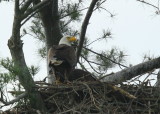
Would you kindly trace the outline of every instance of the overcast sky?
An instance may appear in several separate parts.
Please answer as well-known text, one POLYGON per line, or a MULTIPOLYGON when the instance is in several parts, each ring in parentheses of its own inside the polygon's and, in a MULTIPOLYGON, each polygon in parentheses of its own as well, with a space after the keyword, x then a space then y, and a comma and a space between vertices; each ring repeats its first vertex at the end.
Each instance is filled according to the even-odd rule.
MULTIPOLYGON (((102 29, 110 29, 113 34, 113 39, 111 39, 106 42, 99 42, 95 44, 97 45, 93 45, 93 49, 97 51, 110 49, 112 47, 117 47, 122 50, 128 55, 126 59, 128 64, 132 64, 134 65, 139 63, 143 61, 142 60, 145 53, 146 54, 150 53, 150 55, 154 55, 156 57, 160 55, 160 31, 159 33, 160 27, 160 17, 159 15, 155 15, 155 9, 151 7, 144 5, 139 2, 135 0, 109 0, 102 6, 104 6, 110 11, 117 15, 113 18, 110 18, 108 14, 104 11, 94 13, 92 17, 91 18, 90 23, 88 27, 87 34, 91 41, 99 37, 99 36, 102 32, 102 29)), ((12 26, 13 20, 13 3, 9 2, 11 3, 2 2, 0 5, 0 58, 9 57, 10 57, 10 53, 8 48, 7 46, 7 42, 11 35, 12 26)), ((36 50, 37 47, 38 49, 38 42, 29 37, 25 37, 23 38, 24 44, 24 49, 27 65, 32 65, 30 64, 42 66, 41 67, 41 71, 38 75, 37 79, 42 79, 41 76, 44 75, 46 76, 46 67, 45 60, 41 60, 38 56, 36 50)), ((87 4, 90 2, 88 1, 85 3, 87 4)))

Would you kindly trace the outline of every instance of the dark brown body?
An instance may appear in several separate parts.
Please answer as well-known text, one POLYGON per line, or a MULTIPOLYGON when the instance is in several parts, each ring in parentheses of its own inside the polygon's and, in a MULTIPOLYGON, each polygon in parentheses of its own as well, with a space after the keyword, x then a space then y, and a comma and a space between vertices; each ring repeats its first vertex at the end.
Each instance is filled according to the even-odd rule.
POLYGON ((48 53, 48 57, 50 72, 51 73, 55 73, 56 80, 59 80, 61 82, 65 82, 63 81, 68 80, 69 75, 71 71, 75 68, 76 62, 76 58, 75 49, 71 46, 69 46, 62 44, 57 46, 55 45, 51 47, 53 48, 50 48, 48 53), (52 60, 55 59, 59 61, 63 61, 60 65, 56 65, 51 63, 51 59, 52 60), (54 72, 53 71, 54 69, 54 72))

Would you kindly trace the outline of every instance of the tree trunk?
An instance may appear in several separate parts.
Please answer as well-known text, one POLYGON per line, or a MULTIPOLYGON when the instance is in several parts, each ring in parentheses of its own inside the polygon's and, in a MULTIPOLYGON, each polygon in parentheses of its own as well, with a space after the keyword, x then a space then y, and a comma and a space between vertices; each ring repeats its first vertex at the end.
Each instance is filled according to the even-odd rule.
POLYGON ((39 93, 34 89, 35 85, 34 81, 27 67, 24 56, 23 49, 23 44, 21 38, 20 40, 20 35, 21 21, 22 21, 21 17, 21 13, 19 9, 19 0, 16 0, 15 3, 15 12, 13 25, 12 34, 11 38, 8 41, 8 46, 10 50, 12 58, 14 62, 14 64, 17 69, 17 73, 19 80, 19 81, 27 92, 28 92, 29 97, 32 107, 41 111, 46 112, 46 109, 42 99, 39 93))

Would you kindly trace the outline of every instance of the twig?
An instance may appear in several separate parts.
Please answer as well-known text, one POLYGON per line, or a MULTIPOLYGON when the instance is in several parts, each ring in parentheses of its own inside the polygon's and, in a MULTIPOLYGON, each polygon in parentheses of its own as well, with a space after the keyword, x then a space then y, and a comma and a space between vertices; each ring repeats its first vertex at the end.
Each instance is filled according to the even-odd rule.
POLYGON ((8 102, 3 102, 5 105, 6 106, 14 103, 19 101, 21 99, 27 96, 28 94, 29 93, 25 92, 19 95, 14 99, 8 102))
POLYGON ((93 67, 87 59, 82 55, 81 56, 86 60, 84 61, 88 61, 87 62, 92 69, 97 73, 101 75, 103 74, 99 72, 94 68, 93 67))
POLYGON ((95 40, 86 45, 85 47, 87 47, 97 41, 102 39, 104 38, 99 38, 95 40))
POLYGON ((158 11, 159 9, 160 8, 156 6, 147 2, 143 0, 136 0, 142 3, 144 3, 157 9, 158 11))
POLYGON ((127 68, 128 68, 128 67, 120 63, 118 63, 111 59, 105 56, 103 56, 103 55, 92 50, 85 47, 82 47, 85 49, 91 52, 100 56, 101 57, 105 58, 114 63, 124 67, 127 68))
POLYGON ((95 104, 97 103, 94 101, 96 101, 94 97, 91 89, 86 83, 81 83, 86 86, 89 91, 90 96, 95 106, 99 109, 101 108, 95 104))
POLYGON ((82 63, 78 61, 78 62, 82 69, 85 69, 83 70, 88 71, 82 64, 82 63))
POLYGON ((122 89, 118 87, 114 86, 110 84, 107 85, 113 89, 113 90, 118 91, 123 95, 131 99, 135 99, 138 98, 133 95, 122 89))

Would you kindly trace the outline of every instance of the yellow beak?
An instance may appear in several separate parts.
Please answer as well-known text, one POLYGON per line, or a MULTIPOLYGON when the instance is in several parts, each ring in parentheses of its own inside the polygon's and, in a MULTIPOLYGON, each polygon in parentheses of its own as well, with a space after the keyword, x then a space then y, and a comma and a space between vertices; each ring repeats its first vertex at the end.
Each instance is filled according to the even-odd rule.
POLYGON ((77 40, 76 37, 70 37, 67 39, 71 42, 73 42, 77 40))

